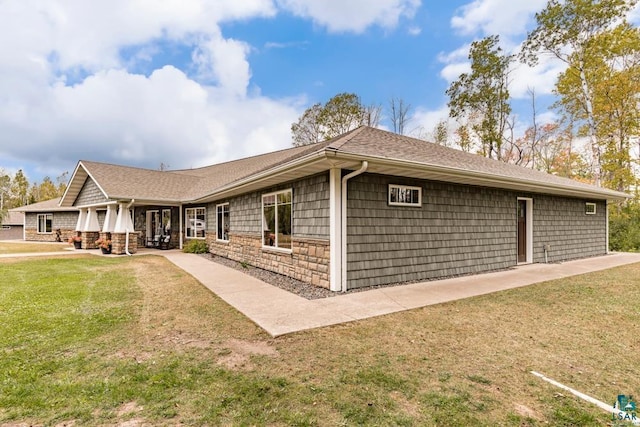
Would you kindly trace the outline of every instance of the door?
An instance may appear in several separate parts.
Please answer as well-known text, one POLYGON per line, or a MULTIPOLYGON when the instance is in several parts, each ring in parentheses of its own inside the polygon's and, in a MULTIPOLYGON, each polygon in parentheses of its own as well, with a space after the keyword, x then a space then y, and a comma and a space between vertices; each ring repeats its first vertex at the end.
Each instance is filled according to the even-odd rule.
POLYGON ((517 263, 523 263, 527 262, 527 200, 518 200, 517 203, 517 263))
POLYGON ((150 210, 146 212, 146 236, 147 242, 153 241, 156 235, 162 234, 162 224, 160 218, 160 214, 158 210, 150 210))

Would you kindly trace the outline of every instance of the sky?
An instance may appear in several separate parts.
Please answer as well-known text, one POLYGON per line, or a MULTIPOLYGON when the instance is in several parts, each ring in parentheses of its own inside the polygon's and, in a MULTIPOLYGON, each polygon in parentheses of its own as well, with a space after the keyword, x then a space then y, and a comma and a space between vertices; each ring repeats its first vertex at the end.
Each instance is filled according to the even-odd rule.
MULTIPOLYGON (((469 69, 467 58, 470 42, 498 33, 505 52, 515 52, 535 23, 534 14, 544 8, 546 0, 160 0, 0 0, 0 167, 11 174, 22 168, 31 183, 73 171, 79 159, 158 169, 161 164, 173 169, 193 168, 291 147, 291 125, 314 103, 324 103, 340 92, 357 93, 364 105, 377 104, 383 106, 382 128, 391 129, 386 110, 393 96, 410 105, 409 134, 428 135, 438 121, 448 117, 446 89, 459 75, 469 69)), ((511 88, 518 128, 525 129, 531 119, 528 89, 534 89, 538 98, 540 121, 553 120, 555 114, 545 108, 552 102, 553 83, 563 65, 544 57, 536 68, 515 63, 511 88)))

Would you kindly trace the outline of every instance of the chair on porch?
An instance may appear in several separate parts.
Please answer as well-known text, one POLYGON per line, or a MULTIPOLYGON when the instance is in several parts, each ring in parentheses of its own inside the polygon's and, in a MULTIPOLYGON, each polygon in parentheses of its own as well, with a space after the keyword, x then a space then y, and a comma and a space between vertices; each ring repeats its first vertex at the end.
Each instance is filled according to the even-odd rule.
POLYGON ((170 248, 170 246, 171 234, 165 236, 161 236, 158 248, 162 250, 166 250, 170 248))
POLYGON ((155 236, 147 238, 147 240, 146 247, 150 247, 155 248, 159 247, 162 235, 156 234, 155 236))

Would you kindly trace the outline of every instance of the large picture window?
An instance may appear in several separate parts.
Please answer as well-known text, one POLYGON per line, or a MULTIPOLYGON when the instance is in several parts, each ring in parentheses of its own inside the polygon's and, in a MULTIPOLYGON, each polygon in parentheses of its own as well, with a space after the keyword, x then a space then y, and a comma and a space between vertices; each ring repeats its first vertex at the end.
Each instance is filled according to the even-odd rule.
POLYGON ((393 184, 389 184, 388 195, 388 204, 392 206, 407 206, 420 207, 422 203, 421 198, 422 188, 418 187, 399 185, 393 184))
POLYGON ((274 247, 291 250, 292 246, 291 240, 292 232, 292 192, 290 189, 284 191, 268 194, 262 196, 263 232, 263 246, 268 247, 274 247))
POLYGON ((230 219, 229 208, 229 202, 224 204, 220 204, 216 206, 217 228, 217 240, 222 241, 229 241, 229 223, 230 219))
POLYGON ((37 214, 37 233, 42 234, 48 234, 52 233, 52 214, 37 214))
POLYGON ((206 208, 202 207, 197 208, 185 208, 186 224, 185 222, 186 236, 188 238, 205 238, 206 222, 206 208))

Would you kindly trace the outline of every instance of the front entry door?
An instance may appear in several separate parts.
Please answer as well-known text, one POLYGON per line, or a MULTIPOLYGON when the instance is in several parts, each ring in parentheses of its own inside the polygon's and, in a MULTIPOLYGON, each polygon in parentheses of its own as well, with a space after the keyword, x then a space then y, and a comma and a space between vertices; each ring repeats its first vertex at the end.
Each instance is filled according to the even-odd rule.
POLYGON ((517 209, 517 263, 523 263, 527 262, 527 200, 518 200, 517 209))

